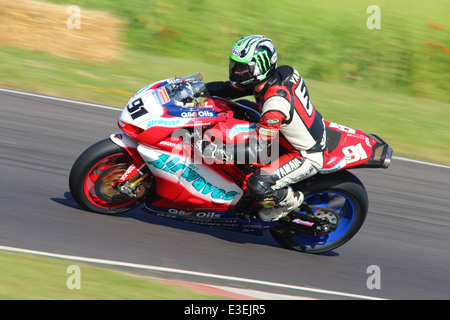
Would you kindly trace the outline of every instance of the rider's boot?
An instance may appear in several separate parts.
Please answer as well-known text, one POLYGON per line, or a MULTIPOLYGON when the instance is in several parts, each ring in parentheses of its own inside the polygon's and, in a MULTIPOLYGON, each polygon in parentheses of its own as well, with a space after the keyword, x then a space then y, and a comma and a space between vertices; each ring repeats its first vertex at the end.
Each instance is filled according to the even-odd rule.
POLYGON ((268 208, 266 207, 259 209, 259 215, 260 219, 264 221, 276 221, 281 218, 285 216, 292 211, 298 207, 303 201, 304 197, 303 193, 299 191, 294 191, 291 187, 287 187, 287 194, 285 198, 279 202, 279 204, 268 208))

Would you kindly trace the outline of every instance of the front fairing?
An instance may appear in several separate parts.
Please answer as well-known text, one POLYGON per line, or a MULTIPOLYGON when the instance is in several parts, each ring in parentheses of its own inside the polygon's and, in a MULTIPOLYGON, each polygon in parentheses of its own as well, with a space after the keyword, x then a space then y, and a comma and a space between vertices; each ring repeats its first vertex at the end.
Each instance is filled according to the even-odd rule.
POLYGON ((125 127, 125 124, 130 124, 143 130, 160 127, 169 128, 176 128, 192 126, 199 122, 213 122, 217 115, 212 105, 208 104, 211 100, 205 85, 202 80, 202 75, 198 73, 187 77, 162 80, 151 84, 138 91, 127 103, 119 119, 119 126, 125 127))

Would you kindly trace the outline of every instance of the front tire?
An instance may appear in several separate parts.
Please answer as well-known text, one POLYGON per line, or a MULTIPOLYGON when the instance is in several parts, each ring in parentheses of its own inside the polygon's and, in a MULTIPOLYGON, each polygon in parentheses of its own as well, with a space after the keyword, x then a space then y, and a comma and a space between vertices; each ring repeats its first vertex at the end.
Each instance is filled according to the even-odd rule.
POLYGON ((281 232, 275 228, 270 230, 272 235, 277 242, 286 248, 307 253, 321 253, 333 250, 341 246, 351 239, 359 230, 363 224, 367 215, 368 207, 368 197, 365 188, 359 179, 348 171, 344 171, 327 175, 317 175, 307 181, 291 186, 303 192, 305 196, 305 201, 308 205, 331 208, 337 212, 339 216, 339 222, 336 230, 325 235, 318 236, 306 235, 294 235, 287 230, 281 232))
POLYGON ((141 205, 145 200, 145 194, 148 190, 148 187, 141 197, 137 198, 130 197, 118 191, 117 187, 116 180, 120 178, 132 162, 132 158, 127 151, 115 144, 109 139, 105 139, 93 145, 83 152, 75 162, 70 173, 69 180, 69 185, 70 191, 75 201, 83 208, 89 211, 104 214, 112 215, 125 212, 133 209, 141 205))

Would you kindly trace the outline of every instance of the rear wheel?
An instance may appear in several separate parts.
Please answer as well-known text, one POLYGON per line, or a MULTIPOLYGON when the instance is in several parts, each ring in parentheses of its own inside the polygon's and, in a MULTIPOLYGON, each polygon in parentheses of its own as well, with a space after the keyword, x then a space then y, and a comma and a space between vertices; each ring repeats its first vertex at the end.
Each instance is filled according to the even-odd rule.
POLYGON ((119 191, 117 181, 132 163, 132 159, 128 152, 114 143, 109 139, 105 139, 95 144, 82 153, 75 162, 70 173, 69 182, 70 192, 77 203, 84 209, 95 212, 105 214, 117 214, 131 210, 142 204, 145 200, 145 195, 150 187, 148 180, 142 183, 139 197, 132 197, 119 191))
MULTIPOLYGON (((338 222, 336 230, 323 235, 316 236, 292 232, 289 228, 277 228, 271 229, 271 233, 275 240, 283 246, 290 249, 310 253, 322 253, 335 249, 350 240, 358 231, 361 227, 366 217, 368 209, 368 199, 366 191, 361 181, 352 174, 346 171, 341 172, 329 175, 320 175, 316 176, 304 183, 299 185, 293 186, 305 194, 305 202, 310 206, 315 208, 319 207, 330 209, 338 215, 338 222)), ((306 214, 306 212, 298 211, 297 213, 306 214)), ((327 219, 327 214, 322 216, 327 219)))

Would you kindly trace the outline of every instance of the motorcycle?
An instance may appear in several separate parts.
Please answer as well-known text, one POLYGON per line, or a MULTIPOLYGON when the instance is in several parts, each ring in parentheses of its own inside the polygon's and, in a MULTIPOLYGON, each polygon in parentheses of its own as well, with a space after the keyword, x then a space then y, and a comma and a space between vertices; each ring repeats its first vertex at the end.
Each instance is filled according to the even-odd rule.
POLYGON ((246 177, 265 164, 211 161, 202 158, 199 146, 206 140, 230 144, 245 143, 254 135, 260 116, 259 112, 247 105, 217 97, 210 97, 200 73, 186 77, 163 80, 147 85, 130 98, 117 121, 121 131, 93 145, 81 154, 72 167, 69 178, 70 191, 75 201, 85 210, 108 215, 123 213, 141 206, 144 211, 156 215, 195 224, 262 236, 267 230, 279 244, 286 248, 309 253, 320 253, 333 250, 350 240, 362 226, 368 211, 368 195, 362 182, 347 170, 355 168, 388 168, 392 158, 393 149, 375 134, 366 134, 362 131, 326 121, 328 156, 321 173, 291 186, 304 193, 304 201, 298 208, 277 221, 264 222, 257 217, 258 207, 246 194, 246 177))

